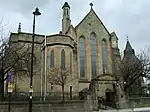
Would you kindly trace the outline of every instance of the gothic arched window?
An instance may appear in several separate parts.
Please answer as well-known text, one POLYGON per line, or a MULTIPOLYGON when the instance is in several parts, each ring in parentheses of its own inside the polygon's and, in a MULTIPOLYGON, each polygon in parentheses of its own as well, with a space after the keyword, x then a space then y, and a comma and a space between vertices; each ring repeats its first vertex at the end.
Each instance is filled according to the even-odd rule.
POLYGON ((65 69, 65 51, 64 48, 61 52, 61 69, 65 69))
POLYGON ((54 67, 54 50, 52 50, 50 54, 50 67, 54 67))
POLYGON ((82 38, 80 38, 80 78, 85 78, 85 58, 84 60, 85 52, 84 43, 84 39, 82 38))
POLYGON ((94 34, 92 33, 91 33, 90 37, 90 41, 91 55, 91 70, 92 78, 95 78, 97 76, 97 72, 95 71, 97 71, 96 60, 96 38, 94 34))
POLYGON ((64 15, 65 17, 66 13, 66 8, 64 8, 63 16, 64 15))
POLYGON ((69 15, 68 8, 67 10, 67 15, 69 15))
POLYGON ((72 52, 70 52, 70 73, 72 73, 72 52))
POLYGON ((102 40, 102 61, 103 73, 106 73, 107 67, 107 49, 106 40, 102 40))

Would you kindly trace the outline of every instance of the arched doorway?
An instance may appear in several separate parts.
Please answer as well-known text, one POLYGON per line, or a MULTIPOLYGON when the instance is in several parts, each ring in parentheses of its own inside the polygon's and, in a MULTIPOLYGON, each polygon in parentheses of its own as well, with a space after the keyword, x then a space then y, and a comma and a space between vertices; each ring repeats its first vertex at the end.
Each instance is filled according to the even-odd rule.
POLYGON ((115 107, 115 91, 113 91, 107 88, 105 92, 106 99, 105 100, 106 105, 113 107, 115 107))

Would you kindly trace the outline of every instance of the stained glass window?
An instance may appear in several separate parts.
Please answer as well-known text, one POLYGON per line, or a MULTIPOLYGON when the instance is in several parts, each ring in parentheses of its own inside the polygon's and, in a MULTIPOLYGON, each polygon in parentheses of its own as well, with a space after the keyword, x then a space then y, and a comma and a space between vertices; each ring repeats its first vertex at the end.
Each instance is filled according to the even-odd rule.
POLYGON ((85 58, 84 60, 85 52, 84 43, 84 39, 82 38, 80 38, 80 78, 85 78, 85 58))
POLYGON ((61 52, 61 68, 64 69, 65 69, 65 52, 64 48, 61 52))
POLYGON ((70 52, 70 73, 72 73, 72 52, 70 52))
POLYGON ((96 73, 97 68, 96 63, 96 38, 94 34, 92 33, 90 36, 90 45, 91 51, 90 49, 91 53, 90 55, 91 57, 91 68, 92 78, 95 78, 97 75, 97 71, 96 73))
POLYGON ((54 67, 54 50, 52 50, 50 54, 50 66, 53 67, 54 67))
POLYGON ((107 67, 107 48, 106 41, 104 40, 102 40, 102 61, 103 73, 106 73, 107 67))

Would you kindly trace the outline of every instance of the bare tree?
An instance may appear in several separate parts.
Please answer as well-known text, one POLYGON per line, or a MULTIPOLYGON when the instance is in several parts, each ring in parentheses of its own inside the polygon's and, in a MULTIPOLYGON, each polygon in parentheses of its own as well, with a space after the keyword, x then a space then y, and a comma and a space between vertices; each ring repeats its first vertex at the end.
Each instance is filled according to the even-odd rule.
POLYGON ((7 79, 8 78, 8 74, 11 72, 12 75, 17 75, 19 72, 19 76, 20 75, 28 75, 26 74, 30 71, 27 69, 25 69, 25 63, 29 62, 28 60, 30 57, 30 53, 28 49, 24 49, 24 45, 22 46, 21 44, 20 47, 17 43, 14 47, 13 44, 14 43, 12 43, 6 39, 1 38, 0 53, 0 92, 1 90, 0 95, 0 100, 3 100, 4 98, 4 83, 7 79), (22 74, 20 74, 21 73, 22 71, 22 74))
POLYGON ((68 78, 70 74, 69 70, 67 69, 63 69, 55 67, 49 67, 48 70, 48 81, 53 84, 56 85, 57 85, 61 86, 62 90, 62 98, 64 101, 64 86, 67 82, 68 78))
MULTIPOLYGON (((4 100, 4 83, 7 79, 8 77, 8 73, 9 75, 10 71, 13 77, 18 77, 22 79, 22 77, 29 76, 30 76, 31 68, 31 43, 19 42, 13 42, 13 40, 10 35, 5 36, 3 32, 6 29, 4 28, 8 25, 3 25, 3 20, 1 20, 0 23, 0 101, 3 100, 4 100)), ((40 68, 39 65, 37 68, 38 63, 40 63, 40 60, 37 60, 37 57, 34 53, 34 69, 33 71, 34 75, 39 72, 40 68)), ((35 46, 35 50, 37 48, 36 44, 35 46)))
MULTIPOLYGON (((14 70, 17 70, 14 72, 20 74, 20 78, 26 76, 30 76, 31 70, 31 54, 32 56, 31 51, 31 45, 26 43, 23 43, 24 47, 21 49, 23 50, 18 53, 20 55, 22 55, 22 56, 20 60, 18 60, 18 64, 17 62, 16 66, 14 66, 14 70), (21 54, 26 54, 24 55, 21 54)), ((34 68, 33 72, 34 76, 37 72, 39 72, 40 69, 37 68, 35 69, 36 66, 35 65, 39 64, 39 59, 38 61, 35 55, 36 54, 33 54, 33 62, 34 68)), ((36 47, 33 48, 36 49, 36 47)))
POLYGON ((148 49, 141 50, 141 51, 138 55, 134 56, 129 56, 128 58, 128 56, 122 60, 120 67, 121 75, 123 76, 124 82, 124 91, 127 92, 130 87, 134 84, 136 84, 140 86, 141 86, 143 82, 143 78, 146 78, 148 81, 150 78, 150 56, 149 58, 150 49, 146 48, 148 49))
MULTIPOLYGON (((0 53, 0 100, 4 100, 4 83, 7 79, 10 72, 15 76, 19 74, 21 76, 29 76, 30 74, 30 68, 31 52, 31 47, 25 43, 14 43, 10 40, 12 39, 7 37, 10 37, 8 36, 5 37, 3 33, 3 27, 6 25, 1 25, 2 23, 2 21, 0 21, 0 53)), ((34 62, 36 62, 36 58, 34 58, 34 62)))

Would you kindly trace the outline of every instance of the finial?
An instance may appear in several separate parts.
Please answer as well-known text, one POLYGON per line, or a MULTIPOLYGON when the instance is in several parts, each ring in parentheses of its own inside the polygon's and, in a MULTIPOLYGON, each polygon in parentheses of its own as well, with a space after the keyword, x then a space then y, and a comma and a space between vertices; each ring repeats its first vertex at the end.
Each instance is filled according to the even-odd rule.
POLYGON ((19 34, 21 31, 21 23, 19 23, 18 32, 19 34))
POLYGON ((90 8, 93 9, 92 6, 93 8, 93 3, 88 4, 92 7, 90 8))
POLYGON ((127 36, 127 42, 128 40, 128 34, 127 36))

